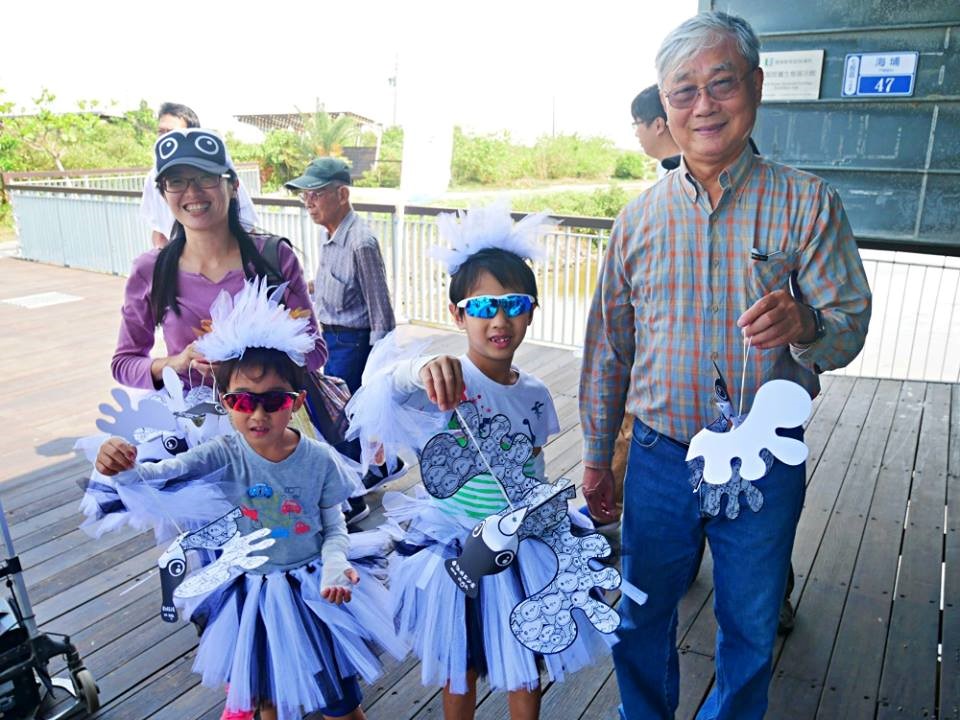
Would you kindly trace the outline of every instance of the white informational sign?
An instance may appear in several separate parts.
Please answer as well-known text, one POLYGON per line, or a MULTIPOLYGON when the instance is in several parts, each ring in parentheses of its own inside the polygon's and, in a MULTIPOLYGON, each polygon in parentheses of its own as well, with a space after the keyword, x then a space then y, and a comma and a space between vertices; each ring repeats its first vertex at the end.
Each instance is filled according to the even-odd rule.
POLYGON ((763 101, 814 100, 819 98, 824 52, 823 48, 815 50, 760 52, 760 65, 764 73, 763 101))
POLYGON ((919 54, 913 50, 908 52, 847 54, 845 59, 842 97, 913 96, 919 54))

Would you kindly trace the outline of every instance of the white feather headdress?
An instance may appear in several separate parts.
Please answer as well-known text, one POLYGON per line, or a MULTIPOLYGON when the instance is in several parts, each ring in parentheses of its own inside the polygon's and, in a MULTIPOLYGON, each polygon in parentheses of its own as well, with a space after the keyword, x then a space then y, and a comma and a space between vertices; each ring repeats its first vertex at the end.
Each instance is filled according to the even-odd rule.
POLYGON ((471 208, 465 213, 459 210, 456 215, 449 213, 438 215, 437 220, 440 237, 448 243, 449 247, 434 246, 430 251, 430 255, 445 264, 450 274, 454 274, 469 257, 486 248, 495 248, 510 252, 524 259, 537 260, 544 258, 545 251, 537 240, 539 227, 549 220, 548 213, 544 212, 529 215, 514 224, 507 201, 498 201, 487 206, 471 208))
POLYGON ((309 330, 309 316, 294 316, 280 301, 287 284, 285 283, 274 289, 268 287, 267 277, 246 282, 242 290, 234 296, 222 290, 210 308, 212 330, 196 341, 196 348, 209 361, 222 361, 241 357, 247 348, 265 348, 278 350, 287 354, 293 362, 300 366, 305 366, 305 356, 314 349, 317 336, 309 330))

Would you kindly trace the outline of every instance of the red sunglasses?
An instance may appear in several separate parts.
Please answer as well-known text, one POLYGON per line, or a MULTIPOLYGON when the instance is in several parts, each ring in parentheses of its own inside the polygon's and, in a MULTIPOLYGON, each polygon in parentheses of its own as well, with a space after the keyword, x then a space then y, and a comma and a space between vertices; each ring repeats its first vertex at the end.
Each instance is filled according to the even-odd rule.
POLYGON ((252 414, 258 405, 262 406, 265 412, 272 413, 282 410, 287 410, 291 408, 295 400, 299 397, 298 393, 283 391, 272 391, 264 393, 243 392, 229 392, 222 395, 221 399, 224 405, 231 410, 246 414, 252 414))

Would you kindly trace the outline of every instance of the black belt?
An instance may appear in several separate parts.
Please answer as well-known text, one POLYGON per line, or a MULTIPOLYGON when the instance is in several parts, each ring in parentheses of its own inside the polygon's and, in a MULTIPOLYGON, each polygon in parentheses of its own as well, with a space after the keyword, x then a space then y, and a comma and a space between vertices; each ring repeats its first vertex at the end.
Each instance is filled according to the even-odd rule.
POLYGON ((323 332, 371 332, 370 328, 361 328, 327 324, 322 324, 323 332))

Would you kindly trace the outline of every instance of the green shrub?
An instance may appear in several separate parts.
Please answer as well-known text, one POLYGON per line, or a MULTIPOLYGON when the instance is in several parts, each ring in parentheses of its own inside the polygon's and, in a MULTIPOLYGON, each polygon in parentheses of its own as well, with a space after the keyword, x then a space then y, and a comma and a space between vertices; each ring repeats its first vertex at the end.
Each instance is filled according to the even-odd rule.
POLYGON ((654 177, 655 173, 655 161, 648 157, 635 152, 627 152, 618 156, 614 170, 614 177, 620 179, 645 179, 654 177))
POLYGON ((284 130, 272 130, 266 135, 261 147, 261 155, 260 159, 262 188, 264 192, 271 192, 278 189, 286 182, 298 176, 313 158, 306 149, 299 135, 295 132, 284 130))
POLYGON ((557 215, 565 215, 614 218, 631 198, 625 189, 616 184, 611 184, 606 188, 599 188, 590 192, 564 191, 531 195, 518 195, 513 198, 512 207, 516 212, 534 212, 545 210, 557 215))
MULTIPOLYGON (((374 169, 366 171, 360 179, 355 182, 356 187, 399 187, 403 146, 403 129, 398 126, 392 126, 384 129, 380 145, 379 162, 374 169)), ((375 145, 375 138, 370 138, 369 145, 375 145)))
POLYGON ((578 178, 585 179, 609 178, 613 170, 616 152, 611 141, 604 138, 592 137, 584 138, 574 135, 544 136, 539 139, 533 149, 536 176, 542 179, 578 178))

